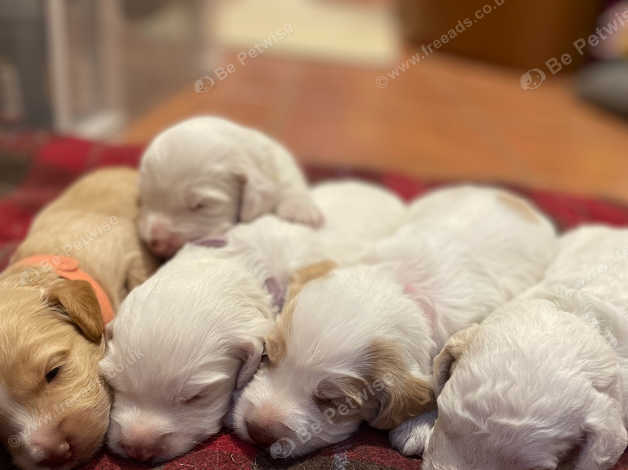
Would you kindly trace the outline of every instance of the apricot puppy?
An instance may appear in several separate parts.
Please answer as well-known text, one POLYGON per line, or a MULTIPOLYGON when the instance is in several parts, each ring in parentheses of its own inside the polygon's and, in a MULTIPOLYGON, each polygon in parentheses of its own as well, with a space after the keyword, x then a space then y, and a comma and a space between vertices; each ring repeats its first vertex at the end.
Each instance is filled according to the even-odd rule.
POLYGON ((137 173, 130 169, 109 169, 94 172, 78 181, 36 217, 25 241, 18 247, 11 264, 0 276, 0 420, 0 437, 6 443, 16 465, 25 470, 70 469, 90 458, 101 447, 109 422, 110 396, 99 374, 98 363, 104 353, 103 333, 105 320, 109 320, 128 291, 145 280, 156 268, 155 260, 144 250, 136 233, 134 220, 137 214, 137 173))

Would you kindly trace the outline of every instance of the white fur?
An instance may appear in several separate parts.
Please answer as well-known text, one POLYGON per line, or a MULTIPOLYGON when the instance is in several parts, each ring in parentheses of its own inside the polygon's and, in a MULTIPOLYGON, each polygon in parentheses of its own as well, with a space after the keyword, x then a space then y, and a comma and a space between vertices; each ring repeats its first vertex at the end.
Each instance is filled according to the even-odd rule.
POLYGON ((165 130, 153 140, 144 153, 140 167, 140 184, 141 202, 139 228, 142 237, 157 254, 167 256, 174 254, 184 243, 208 236, 221 235, 238 222, 249 222, 263 214, 274 213, 287 220, 302 223, 316 227, 322 224, 323 218, 308 192, 306 180, 291 154, 276 141, 258 131, 244 127, 218 117, 203 116, 185 120, 165 130))
POLYGON ((628 298, 628 230, 592 226, 578 229, 562 237, 559 256, 548 270, 544 281, 491 315, 483 324, 468 331, 459 345, 457 358, 449 357, 447 349, 435 361, 437 387, 443 390, 438 399, 439 415, 432 434, 423 444, 426 448, 424 466, 425 470, 501 470, 556 469, 568 455, 575 470, 607 470, 613 468, 628 444, 628 298))
POLYGON ((321 210, 326 221, 321 231, 333 232, 337 240, 348 240, 352 243, 360 243, 377 241, 394 233, 408 217, 408 209, 398 196, 383 188, 373 184, 355 180, 348 180, 332 181, 318 184, 312 188, 311 194, 316 204, 321 210))
MULTIPOLYGON (((375 341, 393 345, 400 351, 399 366, 409 376, 429 382, 432 374, 432 359, 454 332, 484 318, 495 308, 538 281, 555 253, 555 233, 547 220, 532 210, 535 220, 531 221, 502 202, 503 191, 473 187, 457 187, 434 192, 412 204, 406 224, 392 236, 379 242, 366 259, 372 264, 339 269, 306 285, 296 300, 292 319, 288 326, 285 354, 278 363, 264 364, 237 401, 233 414, 235 430, 244 439, 251 440, 248 428, 252 425, 266 429, 276 441, 269 449, 274 457, 298 456, 349 437, 364 419, 381 428, 382 416, 376 409, 353 409, 344 414, 339 409, 335 419, 330 419, 317 404, 315 397, 321 398, 321 387, 362 378, 377 360, 369 351, 375 341)), ((387 394, 373 383, 364 383, 363 389, 355 391, 367 401, 379 400, 387 394)), ((380 384, 385 390, 395 378, 381 376, 380 384)))
POLYGON ((112 336, 105 359, 100 363, 103 374, 114 390, 115 396, 107 444, 115 453, 128 456, 121 444, 135 445, 138 440, 148 441, 150 450, 143 459, 155 463, 177 457, 219 430, 237 380, 245 382, 247 378, 243 373, 253 374, 261 357, 264 337, 270 326, 273 314, 271 297, 241 261, 222 255, 226 251, 187 245, 178 255, 160 269, 157 274, 133 291, 122 304, 120 311, 110 328, 112 336), (200 393, 200 398, 187 402, 200 393))
POLYGON ((209 248, 188 244, 150 279, 129 295, 109 330, 112 335, 106 357, 101 363, 103 374, 114 390, 115 397, 108 440, 109 447, 119 455, 129 456, 124 447, 141 441, 147 449, 135 453, 137 458, 155 463, 177 457, 219 430, 234 390, 243 385, 255 372, 262 355, 263 341, 281 304, 273 295, 284 293, 292 273, 302 266, 330 258, 340 263, 349 263, 363 255, 366 245, 348 240, 350 235, 357 235, 360 229, 351 229, 351 224, 364 225, 375 215, 386 221, 387 230, 394 230, 406 215, 405 205, 381 189, 353 182, 328 183, 314 190, 314 198, 326 198, 325 214, 330 216, 330 223, 319 231, 303 225, 291 223, 272 215, 265 215, 248 224, 238 224, 221 241, 226 245, 221 248, 209 248), (279 292, 269 291, 266 283, 273 279, 279 292), (368 210, 357 208, 369 200, 373 203, 368 210), (341 201, 349 201, 350 214, 341 201), (345 198, 331 203, 333 195, 345 198), (200 397, 189 403, 189 398, 200 393, 200 397))

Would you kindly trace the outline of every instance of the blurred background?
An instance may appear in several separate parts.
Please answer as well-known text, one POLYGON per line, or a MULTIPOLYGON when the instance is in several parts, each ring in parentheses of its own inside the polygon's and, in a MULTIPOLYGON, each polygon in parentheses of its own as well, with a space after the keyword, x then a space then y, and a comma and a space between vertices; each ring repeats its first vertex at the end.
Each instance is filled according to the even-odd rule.
POLYGON ((497 181, 628 201, 628 2, 603 0, 0 0, 0 149, 0 181, 6 186, 24 170, 15 150, 54 135, 67 135, 125 145, 144 145, 161 129, 183 118, 202 113, 219 114, 260 129, 283 141, 303 163, 389 170, 429 180, 497 181))

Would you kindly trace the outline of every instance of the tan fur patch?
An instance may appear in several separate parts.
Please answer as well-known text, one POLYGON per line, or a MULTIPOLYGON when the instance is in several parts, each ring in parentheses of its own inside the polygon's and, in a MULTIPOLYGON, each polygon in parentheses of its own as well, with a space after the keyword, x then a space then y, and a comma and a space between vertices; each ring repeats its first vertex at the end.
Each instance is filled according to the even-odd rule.
POLYGON ((378 429, 392 429, 408 419, 419 415, 435 408, 436 404, 430 383, 413 376, 402 366, 403 362, 398 346, 391 342, 381 340, 373 343, 368 354, 375 360, 370 373, 369 381, 375 386, 377 380, 385 386, 378 396, 379 406, 379 413, 369 424, 378 429))
POLYGON ((455 368, 455 363, 463 354, 479 329, 479 325, 475 324, 454 334, 448 341, 443 349, 435 358, 433 362, 433 369, 434 381, 436 389, 435 392, 439 394, 447 380, 455 368))
POLYGON ((325 276, 338 266, 334 261, 329 260, 325 260, 318 263, 304 267, 296 271, 292 276, 290 283, 286 301, 289 302, 294 299, 308 282, 325 276))
POLYGON ((541 221, 539 214, 524 200, 519 197, 513 195, 505 192, 501 192, 498 197, 499 201, 522 216, 525 219, 531 222, 538 223, 541 221))
POLYGON ((275 327, 266 338, 265 342, 267 355, 271 364, 277 364, 285 357, 286 351, 286 339, 289 337, 293 314, 296 307, 296 298, 306 284, 311 281, 325 276, 338 266, 336 263, 330 260, 326 260, 321 262, 302 268, 295 272, 292 277, 282 312, 278 318, 275 327))
POLYGON ((324 380, 318 386, 314 399, 323 413, 330 408, 341 412, 333 413, 334 420, 354 420, 357 415, 376 428, 387 430, 392 429, 408 419, 434 409, 436 405, 432 391, 429 383, 413 376, 402 367, 403 360, 397 346, 392 343, 380 340, 373 343, 364 356, 365 370, 362 378, 345 376, 324 380))
POLYGON ((317 390, 314 395, 314 401, 323 414, 331 421, 337 424, 354 421, 359 417, 375 413, 377 406, 376 400, 373 400, 375 392, 371 389, 369 392, 368 384, 364 380, 354 377, 347 377, 338 378, 325 380, 318 384, 317 390))

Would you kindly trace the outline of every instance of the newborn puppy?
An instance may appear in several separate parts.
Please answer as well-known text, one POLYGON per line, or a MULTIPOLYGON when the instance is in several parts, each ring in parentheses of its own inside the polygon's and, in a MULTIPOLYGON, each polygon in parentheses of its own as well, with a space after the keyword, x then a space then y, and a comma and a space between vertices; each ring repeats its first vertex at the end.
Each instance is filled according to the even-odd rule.
POLYGON ((156 267, 155 261, 141 245, 135 226, 137 211, 137 173, 130 169, 109 169, 94 172, 75 183, 36 217, 25 240, 18 248, 9 267, 0 276, 0 435, 11 454, 16 465, 25 470, 70 469, 87 460, 101 447, 109 422, 110 397, 98 369, 98 362, 104 355, 103 328, 129 289, 146 279, 156 267))
POLYGON ((575 470, 607 470, 614 467, 628 444, 626 428, 628 424, 628 297, 626 293, 626 280, 628 276, 628 230, 592 226, 578 229, 562 237, 559 256, 549 269, 543 282, 515 300, 500 308, 479 326, 475 325, 454 335, 435 360, 434 377, 438 393, 438 417, 432 433, 426 425, 421 434, 426 447, 423 468, 427 470, 552 470, 560 467, 567 455, 575 470))
POLYGON ((130 294, 110 329, 111 336, 107 356, 101 363, 102 370, 115 392, 108 442, 110 448, 118 455, 156 464, 186 452, 219 430, 229 407, 233 391, 243 386, 256 371, 263 352, 263 340, 274 324, 273 320, 281 308, 290 276, 297 268, 332 257, 342 263, 357 259, 364 253, 365 245, 342 238, 362 229, 350 229, 349 224, 367 225, 370 219, 381 216, 387 231, 400 224, 407 212, 402 202, 378 188, 353 182, 328 183, 313 192, 314 198, 328 201, 323 205, 332 222, 319 231, 280 219, 273 215, 266 215, 249 224, 238 224, 225 237, 203 239, 199 245, 188 244, 150 279, 130 294), (331 205, 332 195, 343 193, 345 198, 331 205), (378 201, 367 208, 367 201, 378 201))
POLYGON ((155 464, 183 454, 208 437, 218 432, 235 388, 244 384, 255 373, 263 351, 263 338, 271 326, 274 313, 272 296, 250 271, 245 262, 228 255, 225 250, 187 245, 151 278, 132 292, 122 305, 118 315, 108 331, 109 339, 107 355, 100 365, 103 374, 115 392, 108 441, 109 447, 119 455, 155 464))
POLYGON ((284 219, 317 227, 323 224, 323 216, 309 194, 305 178, 291 154, 279 143, 258 131, 240 126, 223 118, 204 116, 185 120, 164 131, 153 140, 144 153, 140 166, 141 211, 139 221, 139 233, 156 255, 170 257, 186 242, 194 241, 203 237, 221 235, 238 222, 249 222, 264 214, 273 213, 284 219))
POLYGON ((267 359, 235 404, 232 421, 239 436, 269 449, 273 457, 299 456, 349 437, 364 420, 379 429, 392 429, 407 420, 434 408, 431 383, 432 360, 453 333, 485 317, 496 307, 539 280, 554 253, 555 234, 548 221, 521 199, 502 191, 469 187, 440 190, 413 204, 407 224, 389 238, 381 241, 367 258, 374 264, 337 269, 304 285, 300 293, 288 302, 266 342, 267 359))

